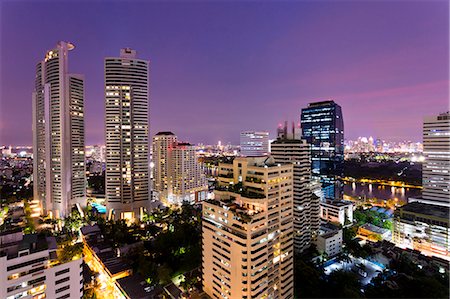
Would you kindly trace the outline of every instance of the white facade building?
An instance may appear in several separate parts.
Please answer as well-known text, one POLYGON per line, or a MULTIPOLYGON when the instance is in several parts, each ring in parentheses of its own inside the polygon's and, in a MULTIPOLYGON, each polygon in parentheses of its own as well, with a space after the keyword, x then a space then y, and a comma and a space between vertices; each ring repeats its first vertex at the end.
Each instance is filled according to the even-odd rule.
POLYGON ((311 179, 311 162, 310 145, 304 140, 300 140, 300 132, 293 124, 292 132, 288 132, 287 122, 284 127, 279 127, 278 132, 278 139, 271 143, 271 155, 275 160, 276 163, 293 163, 293 169, 294 210, 294 229, 295 233, 294 240, 294 244, 295 250, 300 252, 309 247, 312 240, 318 232, 320 224, 320 205, 319 207, 320 197, 313 193, 314 186, 318 186, 314 189, 321 190, 321 185, 314 185, 311 179))
POLYGON ((342 251, 343 237, 343 230, 330 224, 326 223, 320 226, 319 234, 316 238, 315 243, 320 254, 324 253, 329 257, 333 257, 337 255, 342 251))
POLYGON ((450 207, 450 117, 449 112, 434 116, 425 117, 423 124, 423 143, 425 160, 422 167, 423 186, 422 197, 408 200, 411 202, 416 201, 431 204, 450 207))
POLYGON ((203 289, 211 298, 281 298, 285 299, 293 298, 293 193, 293 184, 292 180, 293 168, 291 164, 276 164, 272 158, 263 157, 253 158, 241 158, 234 158, 233 164, 220 163, 218 183, 214 192, 216 199, 203 201, 203 211, 202 232, 203 240, 202 247, 203 289))
POLYGON ((36 67, 35 87, 32 95, 33 101, 33 164, 34 198, 39 200, 45 214, 58 218, 66 216, 74 205, 86 206, 86 187, 84 141, 85 137, 84 126, 84 81, 83 76, 68 73, 68 54, 74 47, 71 43, 59 42, 55 48, 47 52, 44 60, 38 63, 36 67))
POLYGON ((54 237, 39 237, 35 234, 29 235, 25 235, 21 231, 13 233, 3 233, 0 237, 1 242, 0 249, 1 253, 0 260, 0 298, 11 299, 37 299, 50 298, 59 299, 74 298, 78 299, 82 297, 83 293, 82 260, 83 261, 81 257, 66 263, 59 263, 57 259, 56 248, 56 242, 54 237))
POLYGON ((132 220, 141 216, 144 210, 148 209, 150 196, 149 181, 149 122, 148 117, 149 95, 149 60, 138 59, 135 50, 127 48, 120 51, 120 57, 109 57, 105 59, 105 118, 106 140, 106 195, 108 212, 111 218, 132 220))
POLYGON ((320 203, 320 216, 323 220, 331 222, 338 223, 344 226, 349 225, 353 222, 353 205, 351 202, 347 201, 336 200, 332 201, 333 200, 328 200, 328 201, 320 203))
POLYGON ((241 156, 246 156, 250 157, 255 156, 263 156, 268 155, 269 151, 269 133, 267 132, 250 131, 240 132, 240 148, 241 156))
POLYGON ((420 251, 425 255, 431 255, 438 256, 450 261, 450 230, 449 207, 423 203, 419 202, 413 202, 397 208, 394 213, 393 237, 393 241, 398 247, 414 249, 420 251))

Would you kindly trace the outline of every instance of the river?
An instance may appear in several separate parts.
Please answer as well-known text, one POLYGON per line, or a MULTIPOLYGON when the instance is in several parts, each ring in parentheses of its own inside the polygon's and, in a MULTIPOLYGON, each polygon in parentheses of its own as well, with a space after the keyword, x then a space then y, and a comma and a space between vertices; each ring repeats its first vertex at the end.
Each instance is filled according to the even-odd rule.
POLYGON ((415 188, 411 188, 393 187, 384 185, 370 184, 366 183, 366 184, 346 182, 344 185, 344 194, 351 197, 374 198, 381 200, 398 199, 398 203, 401 205, 407 203, 407 199, 411 197, 417 197, 421 195, 421 189, 415 188))

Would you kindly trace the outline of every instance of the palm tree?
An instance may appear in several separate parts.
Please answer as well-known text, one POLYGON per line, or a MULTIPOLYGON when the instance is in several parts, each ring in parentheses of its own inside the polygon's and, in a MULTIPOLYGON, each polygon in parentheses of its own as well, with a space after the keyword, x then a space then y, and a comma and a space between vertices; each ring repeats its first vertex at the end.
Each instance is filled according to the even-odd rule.
POLYGON ((348 268, 348 264, 351 263, 352 260, 350 256, 347 252, 341 252, 339 256, 337 257, 337 261, 342 262, 344 263, 345 267, 346 270, 348 268))

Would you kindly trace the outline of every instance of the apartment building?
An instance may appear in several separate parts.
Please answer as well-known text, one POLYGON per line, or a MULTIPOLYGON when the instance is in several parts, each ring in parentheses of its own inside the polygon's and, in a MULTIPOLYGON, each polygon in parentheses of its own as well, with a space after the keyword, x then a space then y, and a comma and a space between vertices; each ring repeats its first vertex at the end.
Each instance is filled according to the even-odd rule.
POLYGON ((82 260, 81 255, 73 260, 63 263, 58 259, 57 252, 57 245, 54 237, 46 237, 35 234, 30 234, 24 235, 21 230, 3 232, 0 236, 0 298, 13 299, 26 299, 31 298, 35 299, 52 298, 56 299, 77 298, 81 298, 83 293, 82 260))
POLYGON ((203 202, 203 245, 202 252, 203 281, 204 291, 212 298, 293 298, 293 164, 276 164, 273 158, 263 157, 235 158, 232 164, 219 163, 219 175, 213 200, 207 200, 203 202))

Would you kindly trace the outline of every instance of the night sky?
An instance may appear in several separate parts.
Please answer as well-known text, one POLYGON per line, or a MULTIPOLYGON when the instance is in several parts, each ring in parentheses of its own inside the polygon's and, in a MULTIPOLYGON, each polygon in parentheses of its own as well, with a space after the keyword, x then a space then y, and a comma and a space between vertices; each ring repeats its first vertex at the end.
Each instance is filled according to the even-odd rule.
POLYGON ((299 120, 300 110, 310 102, 332 98, 343 107, 346 139, 370 135, 391 140, 421 141, 422 116, 448 111, 449 75, 449 1, 375 1, 345 2, 341 1, 251 2, 117 2, 1 1, 1 56, 0 144, 32 144, 31 119, 31 94, 33 89, 36 63, 60 40, 70 41, 77 47, 69 53, 70 72, 84 74, 86 79, 85 117, 87 144, 104 143, 104 80, 103 59, 107 56, 118 56, 120 48, 129 47, 137 49, 139 58, 150 59, 150 112, 151 136, 162 130, 174 131, 180 139, 197 143, 238 142, 240 130, 268 130, 273 138, 278 123, 284 120, 299 120))

